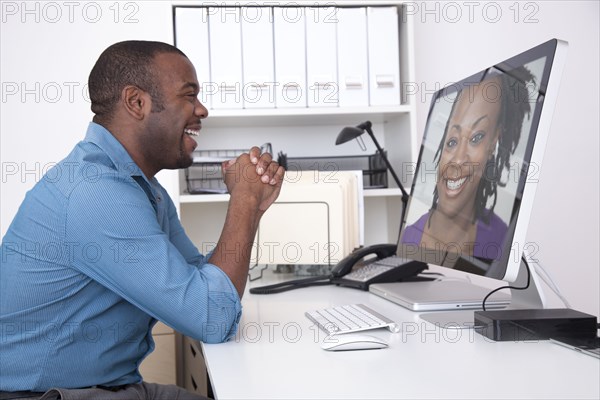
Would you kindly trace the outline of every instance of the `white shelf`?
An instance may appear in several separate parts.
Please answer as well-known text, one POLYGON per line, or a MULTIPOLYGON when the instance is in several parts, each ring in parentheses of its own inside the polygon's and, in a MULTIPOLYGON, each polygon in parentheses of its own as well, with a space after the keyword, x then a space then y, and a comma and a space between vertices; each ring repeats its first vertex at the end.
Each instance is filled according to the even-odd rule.
POLYGON ((181 204, 186 203, 219 203, 224 202, 222 203, 228 202, 230 198, 229 194, 183 194, 179 196, 179 201, 181 204))
MULTIPOLYGON (((228 202, 230 197, 229 194, 183 194, 179 196, 179 201, 181 204, 186 203, 224 203, 228 202)), ((399 188, 387 188, 385 189, 372 189, 364 190, 364 198, 387 197, 400 197, 402 194, 399 188)))
POLYGON ((367 198, 370 197, 397 197, 395 196, 401 197, 402 195, 401 190, 398 188, 387 188, 385 189, 372 189, 364 190, 363 193, 363 197, 367 198))
POLYGON ((329 124, 342 125, 350 124, 355 121, 369 120, 374 123, 385 123, 389 118, 398 116, 400 114, 407 114, 413 112, 413 107, 409 105, 400 105, 398 106, 360 107, 328 108, 315 108, 279 109, 210 109, 208 118, 202 124, 208 127, 221 127, 246 126, 250 117, 252 120, 252 124, 264 126, 317 125, 329 124))

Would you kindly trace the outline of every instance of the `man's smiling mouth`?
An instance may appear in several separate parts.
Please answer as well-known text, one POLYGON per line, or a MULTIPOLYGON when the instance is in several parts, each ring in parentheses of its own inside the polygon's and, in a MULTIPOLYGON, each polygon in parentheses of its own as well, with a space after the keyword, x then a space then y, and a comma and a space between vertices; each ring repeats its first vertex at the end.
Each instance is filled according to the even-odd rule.
POLYGON ((190 136, 199 136, 199 129, 192 129, 186 128, 185 130, 184 128, 184 133, 190 136))

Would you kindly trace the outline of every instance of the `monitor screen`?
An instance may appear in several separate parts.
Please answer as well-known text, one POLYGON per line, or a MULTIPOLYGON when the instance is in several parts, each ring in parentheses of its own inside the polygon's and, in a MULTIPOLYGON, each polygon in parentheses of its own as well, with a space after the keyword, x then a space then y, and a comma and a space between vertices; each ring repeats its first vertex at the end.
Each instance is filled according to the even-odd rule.
POLYGON ((552 40, 444 88, 434 94, 428 116, 405 218, 398 245, 398 254, 407 258, 509 281, 516 279, 522 255, 526 249, 525 236, 561 73, 567 43, 557 40, 552 40))

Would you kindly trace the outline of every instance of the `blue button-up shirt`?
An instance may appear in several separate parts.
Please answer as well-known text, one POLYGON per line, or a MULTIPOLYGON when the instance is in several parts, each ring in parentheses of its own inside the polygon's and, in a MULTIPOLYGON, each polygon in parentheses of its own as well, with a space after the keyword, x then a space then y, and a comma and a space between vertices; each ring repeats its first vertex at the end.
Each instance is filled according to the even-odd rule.
POLYGON ((225 341, 235 334, 241 312, 241 303, 235 288, 225 273, 202 256, 184 232, 171 199, 155 178, 148 180, 120 143, 102 126, 91 122, 84 141, 80 142, 69 155, 46 174, 27 195, 2 241, 0 254, 0 391, 29 390, 42 391, 54 387, 74 388, 95 385, 118 385, 142 381, 138 369, 140 363, 154 348, 151 329, 158 319, 185 335, 210 343, 225 341))

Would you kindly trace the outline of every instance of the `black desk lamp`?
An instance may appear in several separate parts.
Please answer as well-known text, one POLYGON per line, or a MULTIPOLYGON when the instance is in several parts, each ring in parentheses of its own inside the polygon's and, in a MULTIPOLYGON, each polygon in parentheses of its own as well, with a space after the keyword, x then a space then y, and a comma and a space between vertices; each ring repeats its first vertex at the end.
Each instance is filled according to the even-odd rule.
POLYGON ((377 149, 384 161, 388 169, 392 175, 395 181, 402 193, 402 202, 403 204, 401 220, 401 226, 404 221, 404 216, 406 209, 409 196, 403 186, 383 150, 376 139, 371 128, 372 124, 370 121, 366 121, 355 127, 346 127, 341 130, 336 139, 336 145, 342 144, 354 139, 358 138, 366 131, 373 141, 377 149))
POLYGON ((383 150, 376 139, 371 128, 373 124, 369 121, 366 121, 355 127, 345 127, 338 135, 336 141, 336 145, 342 144, 359 137, 366 131, 371 138, 398 186, 402 193, 402 202, 408 202, 408 195, 394 170, 383 150))

